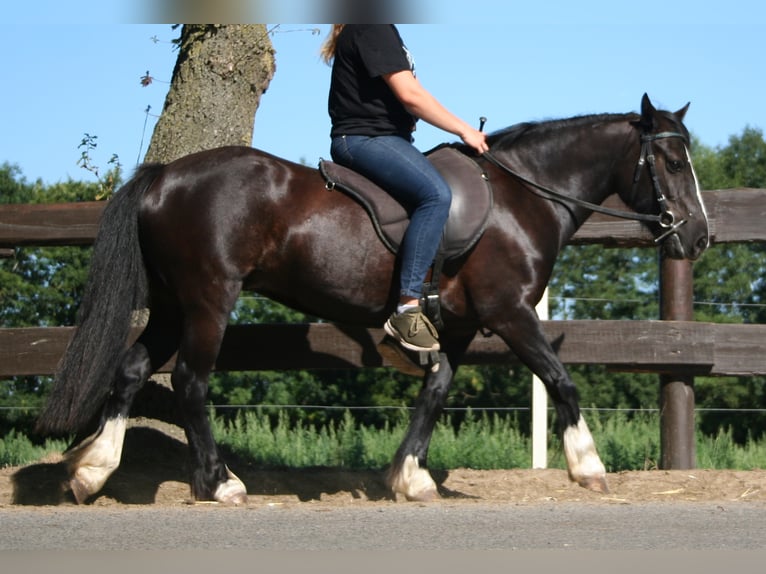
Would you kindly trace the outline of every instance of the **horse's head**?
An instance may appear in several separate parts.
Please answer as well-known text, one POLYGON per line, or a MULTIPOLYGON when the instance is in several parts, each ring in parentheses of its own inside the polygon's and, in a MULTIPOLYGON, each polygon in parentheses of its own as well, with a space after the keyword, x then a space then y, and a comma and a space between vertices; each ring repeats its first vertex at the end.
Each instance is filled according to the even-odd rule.
POLYGON ((640 143, 640 153, 633 177, 632 186, 624 187, 620 194, 625 202, 640 213, 659 213, 659 221, 649 223, 656 242, 661 244, 665 254, 670 258, 696 260, 709 245, 708 219, 689 152, 690 136, 682 121, 690 104, 674 113, 656 110, 646 93, 642 100, 640 119, 631 123, 637 132, 636 136, 640 143))

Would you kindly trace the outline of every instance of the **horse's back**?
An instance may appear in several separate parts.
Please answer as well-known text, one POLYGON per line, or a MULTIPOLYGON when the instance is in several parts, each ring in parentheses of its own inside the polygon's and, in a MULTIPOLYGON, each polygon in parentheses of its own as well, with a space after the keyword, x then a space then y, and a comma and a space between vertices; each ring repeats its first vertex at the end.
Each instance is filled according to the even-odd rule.
POLYGON ((146 194, 140 213, 140 225, 147 258, 167 287, 178 290, 184 282, 229 280, 242 283, 243 288, 260 292, 288 304, 325 316, 335 307, 362 306, 371 301, 377 313, 387 302, 393 271, 394 258, 379 241, 365 209, 342 192, 327 190, 318 169, 294 163, 259 150, 245 147, 225 147, 189 155, 167 165, 146 194))
POLYGON ((253 215, 259 219, 277 217, 285 202, 292 202, 295 209, 301 209, 296 195, 320 194, 322 183, 317 170, 282 159, 257 149, 243 146, 227 146, 190 154, 167 164, 146 192, 139 217, 145 229, 169 225, 189 226, 199 228, 199 236, 214 232, 216 236, 228 229, 233 232, 253 215))

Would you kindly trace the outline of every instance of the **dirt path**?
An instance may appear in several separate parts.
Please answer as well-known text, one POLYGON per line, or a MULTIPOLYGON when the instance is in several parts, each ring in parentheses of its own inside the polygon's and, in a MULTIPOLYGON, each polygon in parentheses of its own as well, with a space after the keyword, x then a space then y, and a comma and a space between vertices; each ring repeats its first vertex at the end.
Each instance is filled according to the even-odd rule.
MULTIPOLYGON (((543 502, 632 503, 666 501, 687 501, 766 502, 766 470, 726 471, 700 469, 685 471, 633 471, 608 474, 609 494, 592 493, 572 484, 563 470, 493 470, 454 469, 432 472, 443 497, 451 503, 502 502, 534 504, 543 502)), ((186 473, 186 448, 182 441, 154 430, 139 427, 129 430, 122 465, 110 479, 102 492, 89 503, 95 506, 116 508, 131 504, 178 505, 189 501, 189 489, 186 473)), ((335 506, 354 504, 391 504, 392 500, 384 487, 381 472, 319 468, 295 470, 262 470, 249 467, 244 461, 230 461, 230 466, 247 485, 251 504, 298 504, 308 501, 335 506)), ((64 467, 55 457, 25 467, 0 469, 0 509, 16 505, 72 505, 74 499, 60 488, 66 477, 64 467)))

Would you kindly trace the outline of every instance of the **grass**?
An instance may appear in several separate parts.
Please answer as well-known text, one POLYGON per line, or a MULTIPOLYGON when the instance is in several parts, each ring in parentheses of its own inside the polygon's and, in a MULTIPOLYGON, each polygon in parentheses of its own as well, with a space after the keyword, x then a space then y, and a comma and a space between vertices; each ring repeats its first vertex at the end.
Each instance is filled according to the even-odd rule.
POLYGON ((66 441, 56 440, 47 440, 41 444, 35 444, 25 435, 11 429, 5 436, 0 438, 0 468, 8 466, 21 466, 39 460, 52 453, 59 453, 66 449, 67 445, 66 441))
MULTIPOLYGON (((406 433, 407 419, 404 415, 397 423, 378 429, 357 424, 348 411, 340 422, 316 428, 305 423, 291 424, 284 412, 273 419, 259 409, 240 412, 235 418, 212 417, 214 434, 220 445, 257 467, 269 468, 326 466, 354 469, 374 469, 386 467, 406 433)), ((531 438, 521 430, 514 416, 469 413, 458 426, 446 415, 437 422, 429 450, 429 468, 438 469, 465 467, 477 469, 498 469, 529 468, 531 464, 531 438)), ((600 454, 608 472, 657 469, 660 454, 659 415, 655 412, 641 412, 633 414, 592 412, 586 414, 600 454)), ((744 444, 737 444, 728 430, 722 428, 716 436, 697 435, 697 468, 747 470, 766 467, 766 441, 749 440, 744 444)), ((18 466, 33 462, 52 452, 60 452, 66 448, 65 441, 49 441, 36 445, 23 434, 12 431, 0 439, 0 466, 18 466)), ((549 433, 549 468, 566 468, 559 441, 549 433)))

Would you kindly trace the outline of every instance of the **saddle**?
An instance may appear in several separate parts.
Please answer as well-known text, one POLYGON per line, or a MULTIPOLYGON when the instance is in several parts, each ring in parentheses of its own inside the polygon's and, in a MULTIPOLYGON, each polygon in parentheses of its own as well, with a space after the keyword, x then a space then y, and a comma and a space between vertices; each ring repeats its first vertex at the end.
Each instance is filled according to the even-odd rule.
MULTIPOLYGON (((484 232, 493 201, 490 183, 486 174, 474 160, 453 147, 446 145, 435 148, 426 154, 428 158, 445 179, 452 191, 451 207, 437 256, 437 261, 458 258, 472 248, 484 232)), ((396 255, 409 222, 409 216, 405 208, 381 188, 363 176, 347 168, 330 161, 320 160, 319 169, 329 190, 339 189, 358 201, 366 210, 381 241, 392 253, 396 255)))

